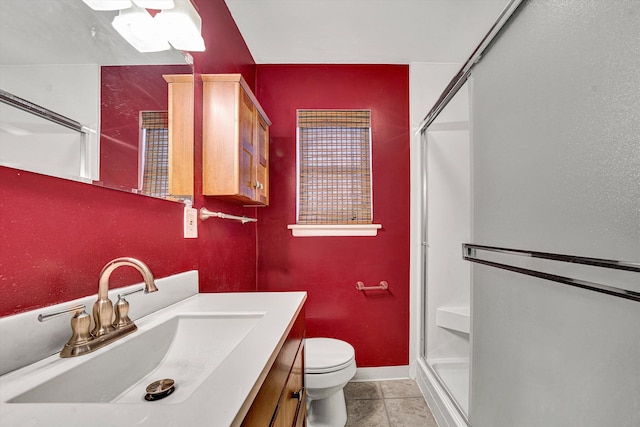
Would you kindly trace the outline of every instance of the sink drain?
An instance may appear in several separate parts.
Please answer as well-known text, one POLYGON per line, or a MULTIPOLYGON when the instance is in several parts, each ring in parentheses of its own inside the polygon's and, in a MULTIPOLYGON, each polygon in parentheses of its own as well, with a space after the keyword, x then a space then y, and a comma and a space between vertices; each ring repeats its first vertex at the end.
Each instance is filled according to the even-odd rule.
POLYGON ((150 401, 154 401, 162 399, 168 396, 174 392, 175 388, 175 384, 173 379, 163 379, 154 382, 148 385, 146 389, 147 394, 144 396, 145 400, 150 401))

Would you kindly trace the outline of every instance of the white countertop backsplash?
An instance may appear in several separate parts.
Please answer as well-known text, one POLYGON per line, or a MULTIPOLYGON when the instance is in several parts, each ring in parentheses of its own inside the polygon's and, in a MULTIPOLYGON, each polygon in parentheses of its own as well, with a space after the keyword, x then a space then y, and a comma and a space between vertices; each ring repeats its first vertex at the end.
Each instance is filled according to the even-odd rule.
MULTIPOLYGON (((47 314, 66 309, 83 303, 87 313, 91 315, 93 304, 97 299, 98 281, 96 277, 95 286, 96 290, 95 294, 74 300, 26 312, 0 318, 0 376, 43 359, 59 352, 72 335, 70 321, 73 314, 69 313, 43 322, 38 321, 38 314, 47 314)), ((134 321, 161 309, 192 296, 198 294, 198 270, 193 270, 154 280, 159 290, 151 294, 137 293, 125 297, 130 304, 129 316, 134 321)), ((130 286, 118 288, 109 291, 109 297, 115 305, 118 294, 145 286, 142 282, 130 286)))

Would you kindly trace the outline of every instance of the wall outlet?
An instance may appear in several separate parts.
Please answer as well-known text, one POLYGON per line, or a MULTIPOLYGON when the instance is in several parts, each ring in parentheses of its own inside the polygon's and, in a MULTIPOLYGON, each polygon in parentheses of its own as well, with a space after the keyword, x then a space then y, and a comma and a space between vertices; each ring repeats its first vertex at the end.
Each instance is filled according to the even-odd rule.
POLYGON ((197 209, 189 207, 184 207, 184 238, 197 238, 198 236, 197 227, 198 213, 197 209))

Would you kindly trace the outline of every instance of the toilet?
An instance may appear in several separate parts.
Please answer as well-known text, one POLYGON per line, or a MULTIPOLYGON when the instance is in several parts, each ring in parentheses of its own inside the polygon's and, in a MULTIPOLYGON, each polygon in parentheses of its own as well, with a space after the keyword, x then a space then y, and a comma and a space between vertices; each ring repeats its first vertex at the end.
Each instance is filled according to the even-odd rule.
POLYGON ((340 340, 328 338, 306 338, 305 343, 305 378, 307 414, 307 427, 344 427, 347 420, 346 405, 343 390, 344 386, 353 378, 356 372, 355 353, 354 348, 349 344, 340 340))

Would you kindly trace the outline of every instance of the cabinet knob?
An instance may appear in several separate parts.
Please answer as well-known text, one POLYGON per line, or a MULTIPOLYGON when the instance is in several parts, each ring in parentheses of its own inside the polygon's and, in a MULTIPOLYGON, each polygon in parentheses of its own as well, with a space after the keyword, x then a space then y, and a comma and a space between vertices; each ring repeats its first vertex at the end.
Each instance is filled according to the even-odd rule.
POLYGON ((265 186, 261 183, 257 181, 254 184, 254 188, 259 189, 265 188, 263 187, 265 186))
POLYGON ((299 400, 301 400, 304 394, 304 388, 301 388, 299 391, 295 392, 292 393, 292 398, 299 400))

